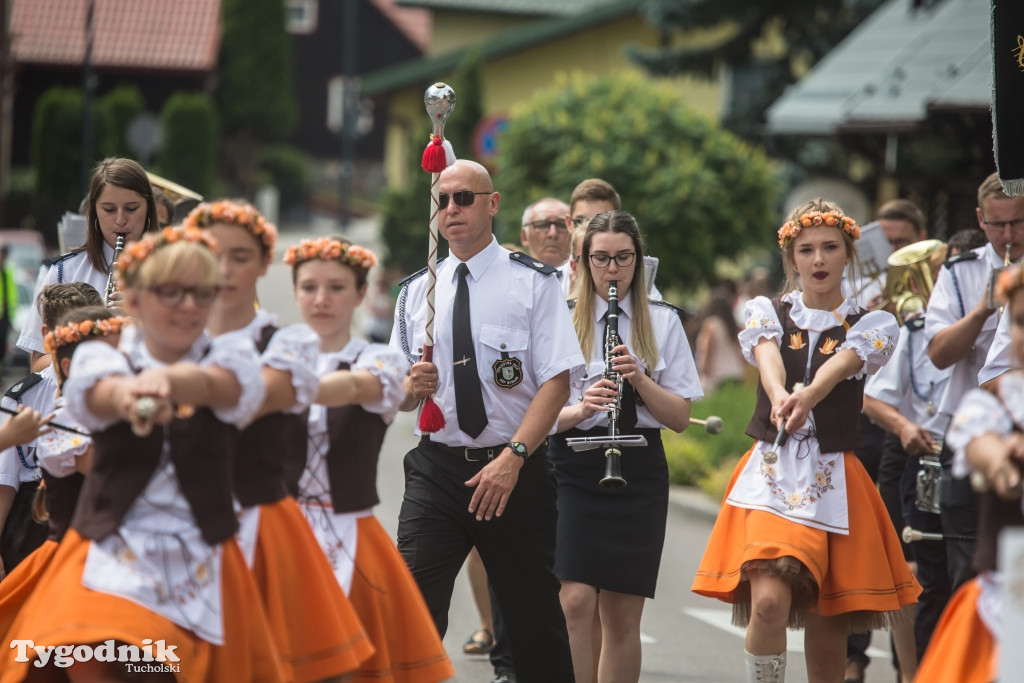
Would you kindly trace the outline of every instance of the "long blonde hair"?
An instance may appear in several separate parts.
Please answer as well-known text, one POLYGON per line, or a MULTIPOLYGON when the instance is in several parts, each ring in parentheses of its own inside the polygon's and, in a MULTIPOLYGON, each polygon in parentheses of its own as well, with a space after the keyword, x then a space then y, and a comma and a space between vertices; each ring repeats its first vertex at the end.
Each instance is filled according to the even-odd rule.
MULTIPOLYGON (((782 295, 802 288, 795 266, 794 246, 796 239, 789 239, 782 249, 785 278, 782 295)), ((845 212, 835 203, 821 198, 816 198, 807 201, 794 208, 787 219, 787 222, 796 220, 805 214, 812 212, 828 213, 833 212, 845 216, 845 212)), ((839 232, 842 236, 847 255, 850 259, 850 265, 851 285, 855 284, 857 275, 860 274, 861 267, 855 243, 855 238, 845 230, 840 228, 839 232)))
POLYGON ((632 314, 631 345, 647 368, 653 369, 659 358, 659 351, 650 316, 643 258, 643 244, 635 218, 627 212, 619 210, 598 213, 590 221, 583 238, 581 259, 575 291, 578 297, 573 313, 573 322, 585 360, 589 360, 593 351, 594 327, 593 310, 596 293, 591 270, 590 250, 594 233, 624 233, 630 236, 636 253, 634 273, 628 293, 632 298, 632 314))

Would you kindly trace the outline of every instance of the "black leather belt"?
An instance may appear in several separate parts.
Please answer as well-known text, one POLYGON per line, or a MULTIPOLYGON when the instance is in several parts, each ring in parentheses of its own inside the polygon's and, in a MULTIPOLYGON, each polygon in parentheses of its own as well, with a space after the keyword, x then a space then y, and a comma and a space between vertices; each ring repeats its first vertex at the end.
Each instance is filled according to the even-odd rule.
POLYGON ((427 435, 421 435, 420 444, 427 444, 431 447, 449 454, 463 458, 467 461, 474 462, 490 461, 497 457, 508 444, 502 444, 490 447, 453 447, 442 443, 431 441, 427 435))

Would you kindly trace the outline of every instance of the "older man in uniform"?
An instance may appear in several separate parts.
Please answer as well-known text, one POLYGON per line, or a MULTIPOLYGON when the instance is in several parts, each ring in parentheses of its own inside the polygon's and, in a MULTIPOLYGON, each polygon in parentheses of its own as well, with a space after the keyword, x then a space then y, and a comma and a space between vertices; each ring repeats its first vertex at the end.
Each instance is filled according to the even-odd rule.
MULTIPOLYGON (((565 623, 558 598, 559 584, 552 571, 555 531, 555 491, 545 464, 545 441, 569 395, 570 373, 583 372, 584 362, 553 267, 501 248, 493 237, 492 221, 501 201, 485 168, 475 162, 458 160, 440 175, 440 231, 449 244, 451 256, 437 267, 436 322, 432 362, 415 362, 406 381, 406 410, 432 394, 443 409, 446 425, 432 434, 425 434, 405 459, 406 487, 398 528, 398 545, 416 580, 442 637, 446 631, 454 581, 471 547, 478 549, 505 620, 509 643, 515 654, 515 676, 524 681, 573 682, 573 673, 565 623)), ((400 301, 391 343, 408 355, 421 354, 425 336, 427 278, 412 278, 400 301)))

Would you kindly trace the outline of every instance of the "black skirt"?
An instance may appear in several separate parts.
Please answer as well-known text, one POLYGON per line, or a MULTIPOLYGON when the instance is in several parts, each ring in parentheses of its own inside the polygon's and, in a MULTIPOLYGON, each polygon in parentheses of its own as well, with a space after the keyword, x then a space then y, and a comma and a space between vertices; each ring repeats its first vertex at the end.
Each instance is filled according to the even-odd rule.
POLYGON ((620 488, 608 488, 598 485, 605 473, 605 448, 576 452, 566 445, 566 438, 608 435, 605 427, 586 431, 574 429, 550 438, 548 457, 554 467, 557 490, 558 519, 554 570, 559 579, 579 582, 601 589, 653 598, 664 544, 668 504, 668 469, 659 429, 635 429, 629 433, 643 435, 649 444, 645 447, 621 448, 621 471, 627 485, 620 488))

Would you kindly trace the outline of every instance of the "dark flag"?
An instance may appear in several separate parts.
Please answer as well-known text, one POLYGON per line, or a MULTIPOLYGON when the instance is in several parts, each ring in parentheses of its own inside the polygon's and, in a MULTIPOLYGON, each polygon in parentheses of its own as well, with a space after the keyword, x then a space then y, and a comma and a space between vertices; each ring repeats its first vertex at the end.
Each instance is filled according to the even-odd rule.
POLYGON ((1024 0, 993 0, 992 21, 993 88, 992 92, 993 138, 998 175, 1007 194, 1011 196, 1024 196, 1024 0))

